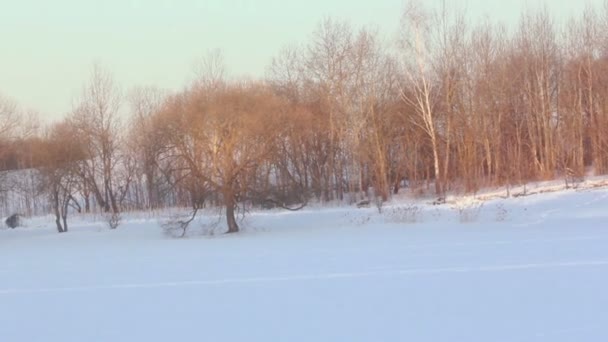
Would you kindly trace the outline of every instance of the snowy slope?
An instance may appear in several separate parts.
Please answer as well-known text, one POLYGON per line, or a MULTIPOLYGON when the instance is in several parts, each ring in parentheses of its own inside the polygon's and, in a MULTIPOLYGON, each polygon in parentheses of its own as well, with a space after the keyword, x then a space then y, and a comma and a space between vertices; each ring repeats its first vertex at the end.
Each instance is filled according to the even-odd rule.
POLYGON ((89 218, 74 218, 71 232, 61 236, 53 231, 51 218, 30 219, 26 228, 0 231, 0 341, 452 341, 608 341, 608 189, 568 191, 511 199, 498 199, 479 204, 473 201, 439 207, 404 203, 386 207, 381 215, 374 209, 345 208, 310 210, 291 213, 275 211, 254 213, 246 219, 247 232, 238 235, 205 237, 192 231, 188 239, 168 239, 154 220, 133 216, 114 232, 89 218))

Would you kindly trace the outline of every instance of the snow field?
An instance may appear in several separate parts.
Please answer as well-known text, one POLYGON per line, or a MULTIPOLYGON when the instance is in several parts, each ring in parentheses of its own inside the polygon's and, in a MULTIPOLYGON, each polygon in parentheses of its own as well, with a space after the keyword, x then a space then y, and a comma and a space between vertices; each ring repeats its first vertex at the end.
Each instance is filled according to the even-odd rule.
MULTIPOLYGON (((29 219, 27 228, 0 231, 0 341, 417 341, 607 341, 608 333, 608 189, 580 191, 564 191, 519 198, 437 206, 405 202, 387 205, 379 215, 376 209, 332 208, 290 212, 272 211, 251 213, 245 220, 246 232, 235 235, 200 236, 195 225, 187 239, 171 239, 164 235, 155 220, 128 214, 119 230, 109 231, 102 222, 86 217, 74 217, 70 233, 57 235, 49 218, 29 219), (472 212, 467 220, 462 219, 462 211, 472 212)), ((204 217, 201 221, 213 221, 216 217, 204 217)))

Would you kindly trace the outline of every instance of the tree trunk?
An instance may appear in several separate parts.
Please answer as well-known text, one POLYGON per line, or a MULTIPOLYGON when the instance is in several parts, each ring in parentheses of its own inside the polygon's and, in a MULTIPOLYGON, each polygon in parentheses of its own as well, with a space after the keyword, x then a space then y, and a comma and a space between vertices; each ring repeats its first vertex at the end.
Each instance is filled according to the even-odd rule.
POLYGON ((56 217, 55 221, 57 229, 59 233, 64 233, 65 231, 63 229, 60 216, 58 214, 58 210, 55 215, 56 215, 56 217))
POLYGON ((66 197, 64 200, 64 201, 61 214, 63 223, 63 232, 67 232, 68 231, 67 216, 68 218, 69 203, 70 199, 66 195, 66 197))
POLYGON ((224 200, 226 208, 226 213, 227 223, 228 229, 227 234, 239 232, 239 227, 236 220, 235 215, 235 209, 236 205, 234 195, 230 192, 226 192, 224 195, 224 200))
POLYGON ((115 194, 110 190, 109 195, 110 202, 111 208, 113 214, 118 214, 119 212, 119 210, 115 194))
POLYGON ((146 187, 148 198, 148 209, 155 209, 159 206, 158 203, 158 198, 157 189, 154 183, 154 172, 151 166, 146 166, 145 176, 146 178, 146 187))
POLYGON ((67 220, 67 216, 63 216, 63 219, 62 217, 64 227, 63 232, 67 232, 68 230, 67 220))
POLYGON ((226 213, 228 229, 227 233, 237 233, 239 230, 238 224, 237 224, 235 216, 235 209, 234 205, 228 205, 226 208, 226 213))
POLYGON ((435 192, 437 196, 443 196, 441 180, 440 167, 440 163, 438 151, 438 147, 436 141, 436 139, 433 135, 432 138, 433 166, 435 181, 435 192))
POLYGON ((65 232, 61 222, 61 217, 59 201, 59 195, 57 190, 54 190, 52 196, 52 201, 55 217, 55 221, 58 232, 61 233, 65 232))
POLYGON ((90 199, 90 192, 86 181, 84 181, 83 184, 83 188, 82 195, 84 199, 85 214, 86 212, 87 214, 91 212, 90 199))
POLYGON ((96 201, 98 206, 105 212, 109 212, 109 206, 107 202, 102 194, 100 189, 98 188, 96 184, 91 184, 91 189, 93 193, 93 195, 96 201))

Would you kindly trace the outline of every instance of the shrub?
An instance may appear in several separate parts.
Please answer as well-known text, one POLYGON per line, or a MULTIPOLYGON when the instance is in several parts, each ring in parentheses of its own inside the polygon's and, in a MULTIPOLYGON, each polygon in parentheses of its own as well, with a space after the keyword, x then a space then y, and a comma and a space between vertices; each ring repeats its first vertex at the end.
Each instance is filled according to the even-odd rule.
POLYGON ((14 229, 21 226, 22 222, 21 221, 21 215, 20 215, 16 213, 7 218, 5 221, 5 223, 9 228, 14 229))
POLYGON ((477 221, 483 207, 483 202, 473 201, 471 202, 464 202, 458 203, 454 208, 459 212, 459 218, 461 223, 469 223, 477 221))
POLYGON ((389 208, 385 210, 385 214, 388 220, 389 221, 395 223, 415 223, 421 221, 422 212, 421 208, 413 204, 409 204, 409 205, 397 207, 389 208))
POLYGON ((110 229, 116 229, 121 223, 121 219, 122 221, 121 215, 118 213, 113 213, 106 216, 106 222, 107 224, 110 229))

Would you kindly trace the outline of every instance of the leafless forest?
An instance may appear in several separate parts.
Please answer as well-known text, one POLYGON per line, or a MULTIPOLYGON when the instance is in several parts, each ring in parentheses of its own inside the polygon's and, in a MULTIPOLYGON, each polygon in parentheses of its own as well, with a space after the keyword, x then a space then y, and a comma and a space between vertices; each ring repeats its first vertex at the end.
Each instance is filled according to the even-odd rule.
POLYGON ((0 165, 3 171, 0 183, 6 216, 15 210, 27 215, 49 213, 55 215, 59 232, 67 230, 69 212, 104 212, 117 216, 124 211, 185 207, 222 206, 230 233, 240 230, 234 212, 241 206, 297 208, 311 201, 353 203, 365 198, 386 200, 398 192, 409 191, 417 195, 444 197, 446 193, 473 193, 487 186, 511 186, 541 180, 608 174, 608 8, 590 8, 570 20, 556 20, 545 10, 523 12, 518 24, 508 28, 489 19, 479 22, 468 19, 466 13, 442 8, 434 9, 412 2, 402 10, 400 34, 387 36, 373 29, 354 27, 336 19, 323 19, 306 42, 287 47, 270 61, 264 80, 245 80, 228 77, 221 53, 211 53, 198 64, 195 80, 176 93, 151 87, 123 90, 109 71, 98 65, 92 68, 89 82, 83 86, 78 102, 64 120, 44 128, 6 94, 0 95, 0 165))

